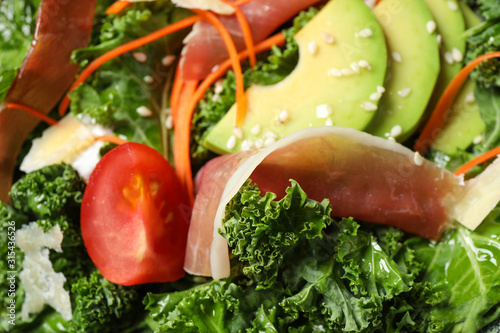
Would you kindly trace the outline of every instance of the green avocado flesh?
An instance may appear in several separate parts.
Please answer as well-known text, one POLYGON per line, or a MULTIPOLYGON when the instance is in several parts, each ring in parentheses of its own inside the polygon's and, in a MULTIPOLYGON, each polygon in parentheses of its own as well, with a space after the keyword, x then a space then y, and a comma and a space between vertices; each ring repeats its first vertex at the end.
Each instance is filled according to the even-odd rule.
POLYGON ((428 113, 432 112, 442 94, 450 82, 458 73, 462 67, 462 63, 461 59, 465 53, 466 43, 465 39, 463 35, 465 31, 465 23, 461 8, 458 0, 425 0, 426 3, 432 14, 437 25, 437 33, 440 37, 440 56, 441 70, 432 96, 427 109, 428 113))
POLYGON ((330 125, 365 129, 375 116, 378 102, 370 100, 370 96, 375 93, 383 85, 387 67, 387 50, 384 36, 380 25, 372 10, 361 0, 332 0, 294 37, 299 46, 299 61, 293 72, 281 82, 270 86, 251 86, 246 92, 248 105, 246 115, 241 127, 242 135, 235 135, 236 104, 214 128, 205 141, 206 147, 217 153, 229 153, 241 150, 244 142, 259 147, 270 143, 302 128, 330 125), (333 43, 329 37, 334 37, 333 43))
MULTIPOLYGON (((451 155, 455 153, 459 150, 465 150, 472 144, 475 138, 482 134, 485 130, 486 126, 481 116, 479 108, 472 97, 474 93, 474 85, 472 81, 468 79, 455 99, 455 101, 450 110, 447 120, 437 138, 432 145, 432 149, 440 151, 451 155)), ((460 7, 465 19, 467 29, 471 28, 481 23, 479 17, 466 5, 460 2, 460 7)))
POLYGON ((423 0, 384 0, 375 7, 374 11, 382 26, 386 37, 389 54, 389 63, 387 77, 384 86, 386 90, 380 101, 379 110, 374 121, 367 130, 376 136, 387 137, 391 136, 399 140, 404 140, 415 130, 425 110, 433 91, 440 70, 439 49, 435 31, 428 28, 429 22, 433 22, 434 18, 423 0))

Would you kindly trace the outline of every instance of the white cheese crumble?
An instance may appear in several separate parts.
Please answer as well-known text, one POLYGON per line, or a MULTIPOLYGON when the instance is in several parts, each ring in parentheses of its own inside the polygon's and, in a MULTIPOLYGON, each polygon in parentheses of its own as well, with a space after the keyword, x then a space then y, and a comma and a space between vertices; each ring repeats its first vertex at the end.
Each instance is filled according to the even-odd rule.
POLYGON ((24 287, 26 292, 24 301, 21 312, 23 320, 27 320, 32 313, 37 313, 43 309, 44 304, 47 304, 53 308, 62 315, 63 319, 68 320, 72 320, 72 312, 69 292, 65 290, 63 286, 66 280, 65 276, 61 273, 56 273, 49 258, 49 249, 53 249, 58 252, 62 252, 61 245, 63 235, 58 225, 45 233, 41 227, 34 221, 16 232, 16 244, 24 253, 23 269, 19 275, 20 280, 24 287))

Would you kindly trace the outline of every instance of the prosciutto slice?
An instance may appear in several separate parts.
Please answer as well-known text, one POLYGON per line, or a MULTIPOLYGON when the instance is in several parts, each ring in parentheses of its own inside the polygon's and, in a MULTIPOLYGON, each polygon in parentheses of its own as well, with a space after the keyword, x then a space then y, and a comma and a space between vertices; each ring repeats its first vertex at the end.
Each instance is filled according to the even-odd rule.
POLYGON ((190 228, 185 268, 188 273, 222 278, 229 276, 229 262, 227 242, 218 234, 226 205, 249 177, 258 185, 262 192, 272 191, 280 196, 289 184, 289 179, 295 179, 311 198, 320 201, 325 198, 329 199, 333 209, 332 215, 339 217, 353 217, 358 220, 395 226, 407 232, 431 239, 436 240, 455 217, 454 208, 466 194, 468 182, 446 170, 440 168, 400 144, 351 129, 331 126, 298 131, 280 140, 262 151, 244 152, 219 157, 208 163, 197 177, 198 191, 190 228))
POLYGON ((8 202, 14 166, 20 149, 28 134, 33 130, 40 120, 24 111, 7 109, 8 103, 19 103, 35 109, 47 115, 60 99, 68 88, 78 71, 79 66, 70 61, 71 54, 75 49, 82 48, 88 45, 93 22, 96 0, 73 0, 69 1, 49 0, 42 0, 37 15, 36 30, 33 42, 30 49, 18 74, 0 107, 0 182, 0 201, 8 202))
MULTIPOLYGON (((215 28, 207 22, 201 21, 195 24, 191 33, 186 37, 180 65, 181 74, 184 81, 193 80, 199 80, 204 78, 211 72, 214 67, 228 58, 228 54, 221 37, 215 28)), ((250 2, 239 6, 248 21, 255 44, 263 40, 283 24, 294 17, 297 13, 320 1, 321 0, 254 0, 250 2)), ((245 45, 241 28, 239 23, 235 15, 225 16, 219 14, 219 18, 232 37, 238 51, 245 49, 245 45)))

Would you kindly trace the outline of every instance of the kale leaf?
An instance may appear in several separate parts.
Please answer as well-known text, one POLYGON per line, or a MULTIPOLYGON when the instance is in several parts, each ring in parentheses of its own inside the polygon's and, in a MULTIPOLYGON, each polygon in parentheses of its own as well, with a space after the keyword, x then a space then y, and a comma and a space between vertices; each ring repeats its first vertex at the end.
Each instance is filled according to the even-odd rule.
POLYGON ((422 332, 432 326, 429 310, 443 301, 428 284, 416 281, 423 267, 416 259, 414 252, 405 243, 403 233, 393 228, 363 229, 352 219, 333 220, 330 216, 331 209, 327 201, 319 202, 309 199, 294 180, 282 200, 276 200, 276 195, 271 193, 261 194, 259 188, 248 181, 227 206, 221 233, 227 240, 232 252, 232 277, 205 284, 181 292, 166 294, 149 294, 145 302, 153 320, 158 323, 157 332, 212 332, 229 331, 252 332, 313 332, 322 331, 371 332, 379 330, 394 332, 422 332))

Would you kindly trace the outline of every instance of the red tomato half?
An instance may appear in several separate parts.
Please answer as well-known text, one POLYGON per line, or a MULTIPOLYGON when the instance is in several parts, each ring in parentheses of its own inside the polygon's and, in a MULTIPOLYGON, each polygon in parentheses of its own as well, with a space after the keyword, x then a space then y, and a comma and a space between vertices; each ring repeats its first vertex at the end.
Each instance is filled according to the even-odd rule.
POLYGON ((154 149, 138 143, 126 143, 105 154, 90 177, 83 199, 81 213, 81 229, 86 248, 92 260, 103 276, 112 282, 123 285, 130 285, 154 282, 165 282, 174 281, 184 276, 183 264, 184 260, 191 207, 186 193, 168 162, 154 149))

